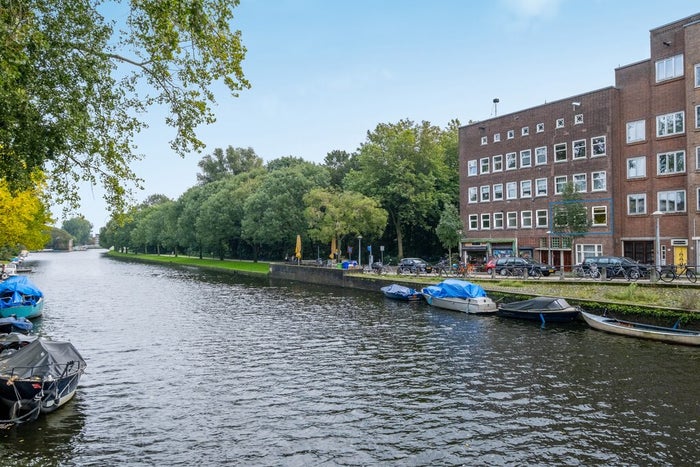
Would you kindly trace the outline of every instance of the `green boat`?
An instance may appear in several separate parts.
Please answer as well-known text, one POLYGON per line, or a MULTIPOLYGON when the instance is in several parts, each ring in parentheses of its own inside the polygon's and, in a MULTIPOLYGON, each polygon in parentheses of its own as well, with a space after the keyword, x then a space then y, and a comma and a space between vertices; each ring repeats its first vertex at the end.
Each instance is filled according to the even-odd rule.
POLYGON ((44 296, 40 289, 35 285, 25 276, 18 275, 9 277, 0 283, 0 317, 5 318, 9 317, 26 318, 31 319, 41 316, 44 304, 44 296))

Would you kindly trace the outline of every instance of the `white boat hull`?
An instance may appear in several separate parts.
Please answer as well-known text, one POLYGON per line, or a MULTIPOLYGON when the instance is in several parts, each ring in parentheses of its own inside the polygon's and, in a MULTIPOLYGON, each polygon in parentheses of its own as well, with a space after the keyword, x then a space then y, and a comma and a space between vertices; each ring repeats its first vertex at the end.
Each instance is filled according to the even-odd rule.
POLYGON ((660 341, 668 343, 688 345, 700 346, 700 332, 680 329, 667 328, 624 321, 613 319, 581 312, 581 315, 588 324, 592 328, 610 333, 660 341))
POLYGON ((491 314, 496 313, 497 309, 496 303, 488 297, 465 298, 449 297, 434 297, 430 295, 425 295, 426 300, 430 305, 444 309, 462 312, 472 314, 491 314))

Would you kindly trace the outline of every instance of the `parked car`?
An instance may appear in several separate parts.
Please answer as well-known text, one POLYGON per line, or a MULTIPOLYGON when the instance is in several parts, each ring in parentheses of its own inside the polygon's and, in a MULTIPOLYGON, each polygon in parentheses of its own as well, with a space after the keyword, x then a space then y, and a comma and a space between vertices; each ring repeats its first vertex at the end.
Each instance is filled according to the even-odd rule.
POLYGON ((420 258, 404 258, 400 260, 397 269, 397 274, 413 274, 428 273, 432 271, 432 267, 424 260, 420 258))
POLYGON ((492 272, 495 268, 496 264, 496 260, 495 258, 491 258, 484 266, 484 271, 485 269, 486 273, 491 274, 492 272))
MULTIPOLYGON (((512 272, 514 268, 536 268, 540 270, 543 276, 548 276, 556 272, 556 268, 553 266, 531 260, 526 258, 509 256, 510 257, 502 257, 497 259, 494 266, 496 273, 502 275, 507 275, 512 272)), ((488 270, 488 264, 487 266, 487 272, 488 270)))
POLYGON ((581 265, 584 269, 588 269, 591 263, 595 264, 602 273, 604 268, 607 277, 623 276, 625 273, 628 277, 632 272, 632 278, 635 279, 649 275, 650 270, 650 266, 638 262, 628 257, 612 256, 594 256, 585 258, 581 265), (619 270, 618 266, 624 269, 624 273, 619 270))

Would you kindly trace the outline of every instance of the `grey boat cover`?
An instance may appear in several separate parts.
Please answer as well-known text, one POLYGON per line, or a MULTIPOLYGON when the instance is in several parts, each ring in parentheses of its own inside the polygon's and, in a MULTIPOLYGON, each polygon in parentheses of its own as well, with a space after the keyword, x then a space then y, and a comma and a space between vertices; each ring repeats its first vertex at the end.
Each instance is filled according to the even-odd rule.
POLYGON ((6 358, 0 360, 0 377, 5 378, 15 376, 20 379, 32 378, 43 379, 49 376, 56 378, 63 376, 68 362, 75 362, 67 374, 72 374, 85 368, 86 364, 82 357, 70 342, 56 341, 50 341, 42 338, 38 338, 32 342, 6 358))
POLYGON ((539 310, 554 311, 562 311, 573 307, 563 298, 545 297, 537 297, 532 299, 521 301, 508 303, 501 305, 501 308, 509 310, 524 311, 535 311, 539 310))

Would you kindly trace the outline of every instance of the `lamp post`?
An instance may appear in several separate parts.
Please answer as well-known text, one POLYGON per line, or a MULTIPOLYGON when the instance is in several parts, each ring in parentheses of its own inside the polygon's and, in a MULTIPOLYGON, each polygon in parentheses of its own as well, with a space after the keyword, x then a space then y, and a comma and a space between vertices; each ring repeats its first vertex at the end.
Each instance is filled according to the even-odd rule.
POLYGON ((661 210, 657 210, 652 213, 652 215, 655 219, 655 263, 656 267, 660 267, 661 258, 660 237, 660 217, 664 214, 661 210))
POLYGON ((362 265, 361 262, 361 244, 362 236, 360 235, 359 234, 357 238, 358 240, 358 267, 362 268, 361 267, 362 265))
MULTIPOLYGON (((459 260, 458 262, 463 260, 462 256, 462 252, 461 248, 462 244, 462 238, 463 230, 458 228, 457 233, 459 237, 458 244, 458 254, 459 260)), ((450 265, 451 267, 451 262, 452 260, 450 257, 450 265)), ((464 262, 466 265, 466 260, 464 262)))
POLYGON ((548 255, 547 260, 547 264, 549 264, 553 266, 554 264, 551 257, 551 236, 552 232, 547 230, 546 234, 547 234, 548 255))

